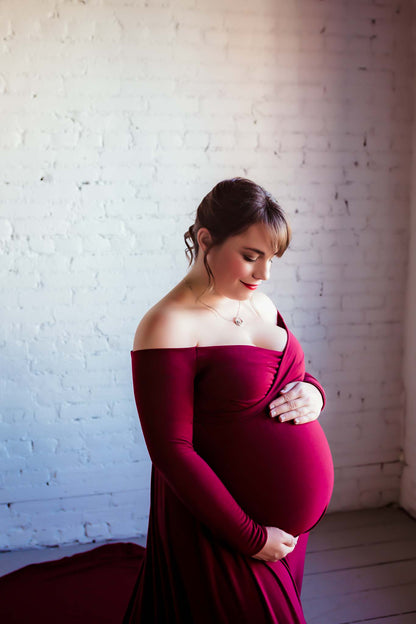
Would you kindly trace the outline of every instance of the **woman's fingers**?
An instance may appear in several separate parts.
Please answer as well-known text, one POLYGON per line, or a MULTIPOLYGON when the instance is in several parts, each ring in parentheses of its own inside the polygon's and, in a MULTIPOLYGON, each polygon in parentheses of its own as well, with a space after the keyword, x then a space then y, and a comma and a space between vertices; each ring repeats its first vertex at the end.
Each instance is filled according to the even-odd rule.
POLYGON ((296 405, 289 410, 281 414, 278 417, 281 422, 292 419, 296 419, 298 423, 299 419, 307 417, 311 413, 311 409, 308 405, 296 406, 296 405))
POLYGON ((297 542, 297 538, 290 536, 290 540, 289 538, 285 543, 291 548, 293 548, 295 547, 297 542))
POLYGON ((272 407, 276 410, 276 414, 282 413, 287 410, 288 407, 292 409, 296 408, 296 401, 302 398, 302 389, 298 381, 289 391, 284 391, 287 386, 281 390, 281 395, 272 401, 270 405, 272 407))
POLYGON ((307 400, 300 398, 299 399, 291 400, 276 406, 271 407, 270 412, 271 417, 277 418, 281 421, 287 420, 290 418, 302 417, 306 415, 311 411, 310 406, 307 400))
POLYGON ((278 418, 280 422, 284 422, 293 420, 295 424, 302 424, 318 418, 322 407, 322 398, 318 390, 312 385, 306 382, 292 382, 281 389, 282 395, 273 400, 269 405, 271 417, 278 418))
POLYGON ((293 551, 297 544, 298 538, 276 527, 267 527, 267 542, 258 554, 252 556, 255 558, 267 561, 277 561, 285 557, 289 553, 293 551))
POLYGON ((280 529, 282 536, 282 542, 288 545, 288 546, 292 546, 296 545, 297 541, 298 538, 293 536, 293 535, 286 532, 284 530, 280 529))
POLYGON ((296 425, 300 424, 304 424, 312 421, 318 419, 319 415, 319 413, 313 412, 308 412, 307 414, 303 416, 295 417, 293 421, 296 425))

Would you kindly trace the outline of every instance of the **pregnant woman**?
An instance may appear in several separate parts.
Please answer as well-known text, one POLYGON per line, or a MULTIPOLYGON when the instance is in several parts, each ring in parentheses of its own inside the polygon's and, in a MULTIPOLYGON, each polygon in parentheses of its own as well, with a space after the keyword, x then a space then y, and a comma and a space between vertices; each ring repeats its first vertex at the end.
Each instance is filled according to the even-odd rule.
POLYGON ((257 289, 270 275, 270 264, 288 248, 291 230, 279 205, 268 192, 248 179, 236 178, 218 183, 200 204, 195 222, 184 236, 192 266, 183 280, 146 313, 138 326, 131 355, 135 398, 141 425, 152 462, 150 515, 146 551, 124 619, 124 624, 299 624, 305 622, 300 601, 304 561, 308 531, 321 519, 327 508, 333 488, 333 463, 327 440, 317 419, 326 399, 319 383, 305 371, 303 350, 271 300, 257 289))

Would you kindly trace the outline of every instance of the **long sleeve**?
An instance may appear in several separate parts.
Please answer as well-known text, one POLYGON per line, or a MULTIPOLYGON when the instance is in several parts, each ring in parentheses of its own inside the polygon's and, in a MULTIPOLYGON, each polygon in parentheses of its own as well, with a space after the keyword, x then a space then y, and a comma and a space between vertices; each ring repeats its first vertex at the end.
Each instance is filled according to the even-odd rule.
POLYGON ((326 398, 324 390, 322 386, 318 381, 317 379, 307 372, 305 372, 303 381, 309 383, 310 383, 316 387, 320 392, 322 396, 323 402, 322 410, 321 411, 324 409, 326 402, 326 398))
POLYGON ((137 409, 150 457, 156 468, 161 472, 171 488, 197 519, 206 525, 215 536, 243 554, 250 556, 258 553, 267 541, 267 530, 247 515, 212 469, 194 449, 193 441, 194 382, 196 366, 196 350, 191 347, 187 348, 145 349, 132 352, 133 385, 137 409))

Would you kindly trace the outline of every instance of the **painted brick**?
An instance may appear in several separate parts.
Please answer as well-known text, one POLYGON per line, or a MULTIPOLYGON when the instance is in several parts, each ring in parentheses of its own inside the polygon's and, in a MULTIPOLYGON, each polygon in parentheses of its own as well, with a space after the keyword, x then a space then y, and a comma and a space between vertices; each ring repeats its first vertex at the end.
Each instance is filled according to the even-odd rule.
POLYGON ((0 9, 0 29, 5 57, 0 76, 3 130, 0 141, 2 198, 0 232, 3 318, 0 329, 2 452, 1 549, 45 546, 146 533, 149 508, 150 462, 134 404, 129 354, 138 320, 186 273, 183 234, 193 220, 195 208, 216 181, 239 174, 254 179, 278 197, 293 226, 292 248, 274 267, 265 291, 275 302, 304 348, 308 368, 325 386, 329 403, 321 419, 332 449, 338 477, 330 509, 354 509, 400 501, 416 515, 415 409, 411 399, 414 344, 413 323, 402 329, 405 305, 407 318, 414 319, 414 257, 406 282, 407 253, 415 234, 409 163, 416 140, 409 129, 414 117, 411 3, 378 2, 300 2, 299 7, 277 0, 241 1, 231 7, 221 0, 104 0, 92 3, 26 1, 23 13, 12 0, 3 0, 0 9), (403 442, 404 390, 400 372, 404 347, 408 412, 407 437, 403 442), (402 490, 399 483, 405 456, 402 490))

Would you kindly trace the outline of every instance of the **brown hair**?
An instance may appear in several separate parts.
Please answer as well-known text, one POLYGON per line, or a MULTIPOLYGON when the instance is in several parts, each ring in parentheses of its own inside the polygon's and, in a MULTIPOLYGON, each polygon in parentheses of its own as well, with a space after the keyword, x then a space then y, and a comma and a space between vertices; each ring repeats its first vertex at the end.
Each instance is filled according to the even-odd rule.
MULTIPOLYGON (((229 237, 242 233, 252 225, 258 223, 263 223, 269 227, 274 238, 276 256, 281 257, 287 248, 291 238, 291 229, 283 211, 274 197, 262 187, 248 179, 237 177, 219 182, 203 199, 198 207, 194 224, 190 226, 184 236, 186 246, 185 253, 188 258, 190 266, 197 256, 199 251, 197 232, 202 227, 208 228, 213 241, 211 247, 222 244, 229 237)), ((207 261, 208 249, 204 254, 204 264, 208 274, 210 283, 213 275, 207 261)))

